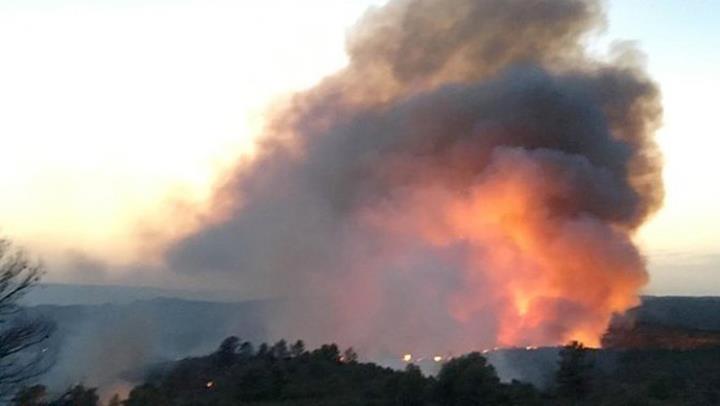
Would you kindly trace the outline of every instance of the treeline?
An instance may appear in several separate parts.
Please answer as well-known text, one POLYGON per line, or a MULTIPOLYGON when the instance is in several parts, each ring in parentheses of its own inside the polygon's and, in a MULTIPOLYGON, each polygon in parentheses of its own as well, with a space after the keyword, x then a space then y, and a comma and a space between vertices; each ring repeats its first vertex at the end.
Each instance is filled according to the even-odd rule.
MULTIPOLYGON (((720 405, 720 349, 701 352, 655 351, 633 351, 614 354, 610 363, 605 351, 589 350, 578 343, 572 343, 560 350, 553 385, 542 390, 528 384, 515 381, 508 383, 501 382, 495 370, 480 353, 472 353, 448 360, 436 376, 425 376, 417 366, 410 364, 403 370, 396 370, 358 361, 358 355, 351 349, 341 351, 334 343, 308 351, 301 340, 292 344, 280 341, 272 345, 263 344, 256 348, 250 343, 231 336, 225 340, 215 352, 207 356, 187 359, 157 368, 144 383, 135 387, 123 401, 117 396, 107 403, 112 406, 120 406, 287 405, 403 405, 407 406, 538 405, 720 405)), ((13 400, 13 405, 32 406, 97 406, 99 402, 95 389, 78 386, 71 388, 61 396, 50 401, 43 386, 33 386, 20 391, 13 400)))
MULTIPOLYGON (((357 354, 351 349, 341 351, 334 343, 309 351, 300 340, 289 346, 283 339, 273 345, 263 344, 255 348, 250 342, 242 342, 234 336, 223 341, 218 350, 208 356, 182 360, 169 367, 161 367, 150 375, 145 383, 134 388, 125 400, 114 399, 109 402, 114 406, 213 405, 456 405, 492 404, 496 405, 541 404, 539 394, 531 385, 518 383, 501 384, 493 367, 478 353, 473 353, 448 361, 436 377, 425 376, 416 365, 409 364, 406 369, 400 371, 370 363, 359 362, 357 354)), ((21 391, 14 400, 14 404, 26 406, 94 406, 99 404, 95 389, 79 386, 72 388, 58 399, 47 401, 44 387, 34 386, 21 391)))

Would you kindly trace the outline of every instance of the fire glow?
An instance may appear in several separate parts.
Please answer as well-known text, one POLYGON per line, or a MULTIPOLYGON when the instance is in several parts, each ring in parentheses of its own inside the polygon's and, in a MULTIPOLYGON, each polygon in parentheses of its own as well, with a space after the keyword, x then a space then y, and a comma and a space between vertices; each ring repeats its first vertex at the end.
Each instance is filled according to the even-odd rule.
POLYGON ((469 249, 468 266, 463 269, 464 287, 450 298, 450 312, 460 323, 471 322, 478 312, 483 312, 488 304, 488 297, 478 297, 478 291, 492 295, 503 304, 495 309, 501 322, 496 343, 502 346, 524 346, 530 343, 555 344, 571 340, 581 341, 590 346, 597 346, 611 315, 636 304, 635 292, 646 282, 643 264, 626 235, 605 224, 584 217, 563 219, 553 218, 546 204, 560 191, 569 189, 563 176, 548 178, 538 163, 524 153, 502 151, 494 157, 487 177, 481 176, 464 197, 449 195, 438 198, 437 190, 419 192, 409 200, 401 211, 381 214, 375 224, 390 232, 408 232, 425 238, 435 246, 450 246, 460 241, 469 249), (582 317, 572 320, 564 326, 558 326, 562 318, 572 317, 573 308, 582 313, 582 317), (431 209, 435 214, 426 213, 427 202, 432 202, 431 209), (488 284, 494 288, 489 293, 483 286, 488 284), (566 309, 557 308, 564 303, 572 305, 566 309), (552 330, 548 327, 554 325, 563 328, 552 330))

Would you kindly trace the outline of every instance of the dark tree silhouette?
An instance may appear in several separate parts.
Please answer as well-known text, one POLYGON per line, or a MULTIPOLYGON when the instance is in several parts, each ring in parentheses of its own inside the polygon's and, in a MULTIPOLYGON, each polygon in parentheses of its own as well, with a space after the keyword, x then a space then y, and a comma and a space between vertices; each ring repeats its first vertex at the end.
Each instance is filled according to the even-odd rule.
POLYGON ((47 396, 47 390, 45 386, 41 385, 33 385, 35 386, 26 387, 17 392, 12 399, 12 405, 21 406, 42 406, 47 404, 45 400, 47 396))
POLYGON ((239 353, 242 358, 248 358, 254 355, 254 349, 253 344, 248 341, 244 341, 241 345, 239 349, 239 353))
POLYGON ((320 348, 315 350, 311 353, 314 358, 321 359, 328 361, 336 362, 340 360, 340 353, 337 344, 324 344, 320 348))
POLYGON ((122 402, 118 394, 116 394, 108 401, 107 406, 122 406, 122 402))
POLYGON ((273 356, 279 359, 283 359, 291 357, 289 352, 286 340, 282 339, 274 344, 271 349, 273 356))
POLYGON ((220 367, 228 367, 232 365, 237 359, 237 350, 238 350, 240 341, 238 337, 232 336, 223 340, 218 349, 214 354, 216 362, 220 367))
POLYGON ((290 350, 291 356, 295 358, 299 357, 305 354, 305 345, 303 341, 302 340, 298 340, 291 346, 290 350))
POLYGON ((46 371, 50 365, 47 350, 42 344, 47 340, 54 329, 54 325, 46 320, 32 317, 24 311, 18 302, 39 280, 42 274, 42 269, 41 265, 30 260, 24 252, 14 248, 9 241, 0 238, 0 398, 9 398, 22 384, 46 371))
POLYGON ((398 374, 396 378, 390 381, 389 389, 394 393, 394 404, 406 406, 420 406, 425 404, 427 381, 423 375, 419 367, 413 364, 407 364, 404 374, 398 374))
POLYGON ((588 358, 588 350, 581 342, 573 341, 562 348, 559 354, 559 368, 556 375, 556 388, 559 396, 576 400, 584 398, 590 392, 590 373, 592 368, 592 364, 588 358))
POLYGON ((266 343, 262 343, 258 348, 257 355, 261 357, 265 357, 269 355, 270 354, 270 350, 268 345, 266 343))
MULTIPOLYGON (((577 371, 589 371, 594 379, 586 394, 573 390, 562 395, 556 391, 544 392, 530 384, 514 381, 507 383, 500 382, 494 369, 478 352, 447 360, 437 377, 425 376, 417 366, 410 364, 404 371, 387 368, 371 363, 341 361, 335 343, 307 352, 298 352, 299 356, 275 357, 266 344, 262 353, 249 353, 247 357, 240 355, 230 368, 218 367, 215 352, 207 356, 186 358, 147 376, 149 381, 134 388, 126 401, 120 402, 125 406, 216 406, 235 405, 271 406, 389 405, 406 406, 519 406, 642 405, 665 406, 688 405, 720 405, 720 349, 706 349, 694 351, 636 350, 621 353, 588 350, 578 343, 572 343, 563 351, 559 379, 569 388, 578 388, 577 371), (592 358, 599 366, 590 370, 588 358, 592 358)), ((75 390, 73 398, 79 403, 58 403, 61 399, 46 402, 43 387, 22 390, 16 397, 15 406, 94 405, 93 395, 87 389, 75 390)), ((542 357, 542 368, 558 354, 552 348, 541 350, 545 355, 507 350, 511 353, 542 357)))
POLYGON ((438 375, 436 390, 436 397, 442 405, 454 406, 489 405, 503 405, 508 403, 495 370, 480 353, 474 352, 451 360, 445 364, 438 375))
POLYGON ((355 350, 351 347, 348 347, 343 353, 341 357, 342 361, 348 363, 353 363, 358 361, 358 355, 355 350))
POLYGON ((99 399, 95 388, 87 388, 82 385, 77 385, 67 390, 60 398, 49 403, 49 406, 98 406, 99 399))
POLYGON ((127 400, 124 402, 125 406, 145 406, 149 405, 160 406, 170 406, 172 403, 161 389, 151 384, 143 384, 132 389, 127 400))

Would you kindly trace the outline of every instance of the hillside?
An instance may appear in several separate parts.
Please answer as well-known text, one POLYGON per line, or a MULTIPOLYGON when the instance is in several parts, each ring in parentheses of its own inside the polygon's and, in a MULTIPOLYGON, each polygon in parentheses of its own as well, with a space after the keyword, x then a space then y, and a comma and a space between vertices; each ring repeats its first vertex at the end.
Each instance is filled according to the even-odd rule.
POLYGON ((61 388, 79 381, 95 386, 111 384, 131 372, 140 370, 150 364, 208 352, 227 335, 238 334, 249 340, 258 341, 265 338, 264 322, 268 307, 266 302, 257 301, 233 303, 193 301, 165 298, 160 298, 124 304, 85 305, 60 306, 56 305, 42 305, 31 307, 32 312, 55 321, 58 327, 49 346, 58 361, 42 380, 51 387, 61 388))
MULTIPOLYGON (((49 347, 56 353, 57 362, 42 381, 52 388, 63 388, 73 383, 82 382, 94 386, 112 385, 120 381, 134 382, 140 379, 146 366, 210 352, 223 338, 234 335, 256 343, 268 339, 265 326, 271 306, 270 301, 226 302, 197 301, 174 298, 157 298, 126 303, 128 293, 131 297, 140 293, 131 289, 114 297, 114 304, 57 305, 47 304, 30 307, 32 311, 54 320, 59 327, 49 347)), ((720 298, 664 297, 645 297, 641 306, 632 310, 620 320, 632 322, 629 338, 645 344, 643 333, 650 328, 653 332, 671 331, 675 334, 696 334, 697 329, 703 332, 720 330, 720 298)), ((515 351, 488 355, 491 362, 495 364, 501 377, 507 380, 516 378, 542 385, 547 381, 546 370, 554 365, 557 349, 542 351, 515 351)), ((436 372, 436 366, 422 367, 428 372, 436 372)), ((394 366, 403 367, 399 354, 394 366)), ((152 296, 155 292, 140 292, 152 296)))

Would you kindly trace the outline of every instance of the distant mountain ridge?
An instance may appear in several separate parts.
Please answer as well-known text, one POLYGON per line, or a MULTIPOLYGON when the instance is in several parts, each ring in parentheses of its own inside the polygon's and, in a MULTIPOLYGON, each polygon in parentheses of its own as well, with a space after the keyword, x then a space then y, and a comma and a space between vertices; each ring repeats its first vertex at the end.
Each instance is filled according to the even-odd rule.
POLYGON ((678 327, 701 330, 720 330, 720 297, 658 296, 647 296, 642 298, 642 305, 628 311, 626 317, 630 317, 642 323, 661 325, 671 327, 678 327))
POLYGON ((50 387, 60 390, 79 381, 94 386, 104 387, 125 379, 128 372, 142 370, 144 366, 159 362, 175 360, 189 356, 208 353, 215 349, 224 338, 235 335, 254 342, 266 340, 266 321, 272 306, 272 301, 220 302, 202 301, 173 298, 155 298, 119 304, 111 303, 95 305, 38 305, 27 308, 31 312, 56 322, 57 330, 48 346, 56 356, 56 364, 41 380, 50 387))
POLYGON ((614 317, 602 339, 602 348, 625 349, 650 349, 687 350, 709 348, 720 348, 720 298, 712 297, 646 297, 640 306, 629 310, 625 314, 614 317))
POLYGON ((189 300, 220 302, 238 302, 255 299, 231 290, 188 290, 141 286, 107 285, 77 284, 41 283, 28 293, 23 299, 24 303, 29 306, 42 305, 96 305, 109 303, 114 304, 127 304, 137 301, 159 298, 175 298, 189 300))

